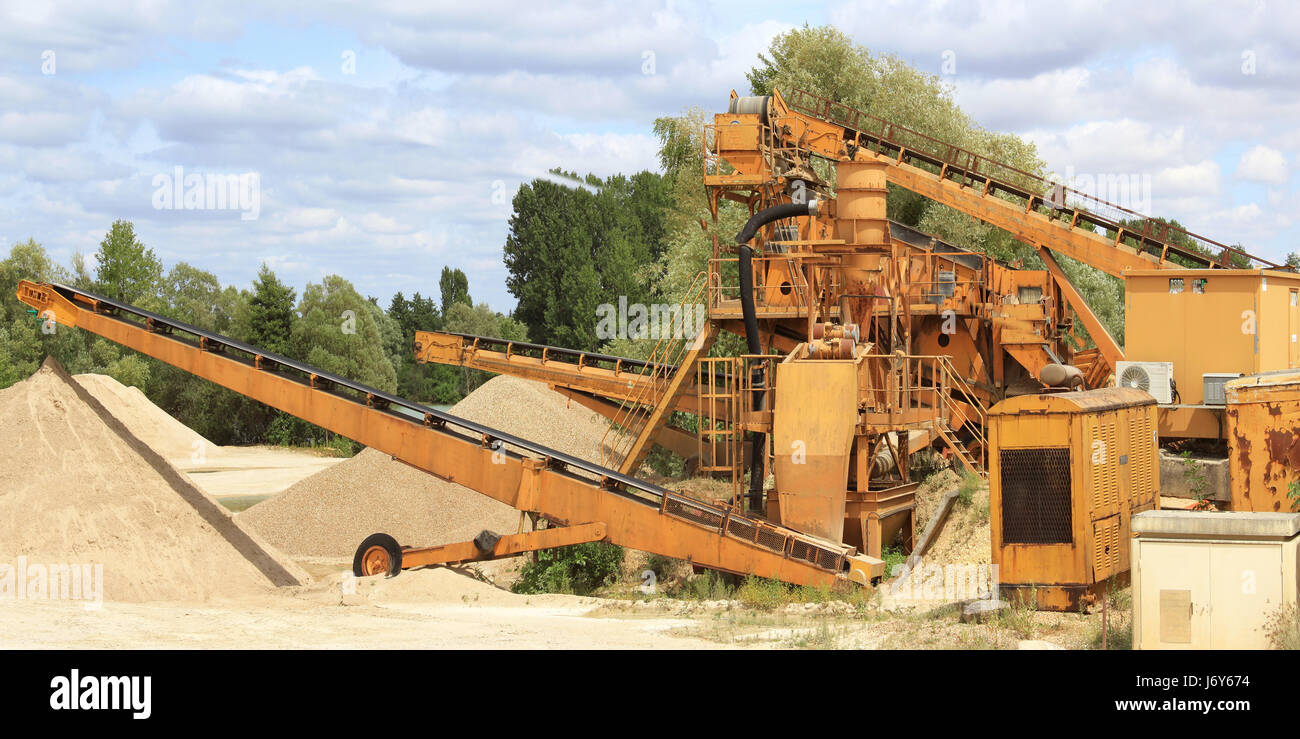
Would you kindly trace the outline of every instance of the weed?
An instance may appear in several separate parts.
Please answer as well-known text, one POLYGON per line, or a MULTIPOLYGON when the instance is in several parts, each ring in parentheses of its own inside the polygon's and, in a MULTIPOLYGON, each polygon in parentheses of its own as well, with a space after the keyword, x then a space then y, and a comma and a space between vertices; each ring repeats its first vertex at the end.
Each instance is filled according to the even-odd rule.
POLYGON ((1293 650, 1300 649, 1300 611, 1294 603, 1282 607, 1268 616, 1265 623, 1264 632, 1272 648, 1283 650, 1293 650))
POLYGON ((958 490, 958 500, 962 505, 969 506, 973 502, 974 494, 981 486, 984 481, 979 476, 967 470, 962 473, 961 480, 958 490))
POLYGON ((1194 459, 1190 450, 1182 451, 1184 468, 1183 472, 1190 492, 1197 501, 1192 510, 1207 510, 1210 506, 1208 499, 1208 479, 1200 462, 1194 459))
POLYGON ((1031 590, 1027 597, 1012 597, 1008 607, 999 612, 998 623, 1009 630, 1021 639, 1032 639, 1035 633, 1035 616, 1036 610, 1033 604, 1037 603, 1037 595, 1036 590, 1031 590))

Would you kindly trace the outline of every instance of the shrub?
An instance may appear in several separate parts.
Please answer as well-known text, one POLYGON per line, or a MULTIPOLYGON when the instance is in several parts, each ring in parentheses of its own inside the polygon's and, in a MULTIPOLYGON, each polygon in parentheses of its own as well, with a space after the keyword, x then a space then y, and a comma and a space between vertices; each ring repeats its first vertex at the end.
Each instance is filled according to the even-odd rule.
POLYGON ((544 593, 563 593, 587 595, 602 587, 612 584, 619 576, 624 554, 622 547, 604 542, 590 542, 566 547, 537 551, 536 562, 530 561, 522 568, 520 578, 511 589, 517 593, 533 594, 544 593))

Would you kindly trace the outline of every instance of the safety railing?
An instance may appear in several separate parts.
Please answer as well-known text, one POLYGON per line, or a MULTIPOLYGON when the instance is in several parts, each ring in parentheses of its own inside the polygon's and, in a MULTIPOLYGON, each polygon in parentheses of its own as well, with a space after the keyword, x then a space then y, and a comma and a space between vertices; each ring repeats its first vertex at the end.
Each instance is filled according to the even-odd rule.
POLYGON ((701 271, 696 276, 682 301, 670 315, 670 326, 661 327, 660 335, 639 374, 641 381, 637 390, 630 398, 621 402, 611 425, 602 438, 602 464, 613 468, 626 457, 651 414, 666 399, 672 377, 684 368, 688 371, 692 370, 684 361, 699 332, 708 330, 703 324, 695 320, 697 306, 704 300, 707 274, 701 271))
POLYGON ((1068 221, 1072 226, 1083 222, 1099 228, 1117 244, 1123 243, 1142 251, 1159 251, 1162 261, 1169 252, 1206 267, 1249 266, 1253 263, 1270 268, 1286 267, 1103 199, 1093 194, 1078 190, 850 107, 797 88, 785 98, 793 110, 842 126, 851 134, 850 149, 865 148, 937 174, 940 178, 983 188, 985 196, 1007 196, 1023 203, 1027 210, 1068 221))
MULTIPOLYGON (((754 280, 753 297, 756 306, 778 306, 794 308, 807 308, 809 288, 797 258, 783 255, 753 257, 754 280), (789 277, 774 284, 768 278, 778 274, 789 277), (772 266, 780 266, 783 270, 773 270, 772 266)), ((739 282, 739 259, 734 257, 722 257, 709 260, 707 279, 707 304, 711 312, 727 307, 734 307, 739 304, 741 289, 739 282)))

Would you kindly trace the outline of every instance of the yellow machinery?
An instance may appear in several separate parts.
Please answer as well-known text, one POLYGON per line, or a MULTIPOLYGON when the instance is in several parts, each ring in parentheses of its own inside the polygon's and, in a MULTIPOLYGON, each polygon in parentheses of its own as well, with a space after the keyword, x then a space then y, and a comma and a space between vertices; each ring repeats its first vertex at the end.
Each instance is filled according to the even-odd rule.
MULTIPOLYGON (((714 216, 714 246, 708 269, 682 299, 683 311, 704 302, 709 326, 695 335, 659 341, 646 362, 631 370, 631 361, 608 357, 601 367, 549 346, 520 353, 471 337, 419 332, 416 358, 538 378, 609 416, 624 433, 610 432, 606 464, 628 474, 638 467, 651 442, 681 450, 685 432, 668 424, 673 411, 693 412, 698 418, 693 469, 731 477, 734 507, 741 510, 743 474, 750 472, 749 509, 785 526, 844 542, 875 556, 891 544, 907 551, 912 537, 910 457, 920 450, 938 450, 966 469, 983 472, 987 406, 1007 398, 1043 392, 1042 371, 1059 364, 1077 367, 1084 387, 1103 387, 1125 355, 1063 272, 1055 255, 1065 255, 1120 278, 1133 273, 1178 274, 1191 265, 1197 275, 1228 275, 1231 263, 1277 265, 815 95, 796 90, 791 96, 737 97, 704 131, 704 184, 714 216), (1007 231, 1038 250, 1046 269, 1025 271, 958 248, 886 219, 886 195, 892 183, 1007 231), (752 213, 745 230, 735 238, 716 233, 717 211, 723 199, 741 203, 752 213), (750 346, 741 357, 707 357, 719 329, 745 337, 750 346), (1096 347, 1079 349, 1076 321, 1089 331, 1096 347), (776 484, 763 489, 769 470, 776 484)), ((1171 431, 1209 428, 1214 412, 1195 407, 1169 416, 1171 431)))
POLYGON ((626 475, 297 362, 127 304, 64 285, 23 282, 18 285, 18 297, 44 319, 91 332, 376 449, 421 470, 459 484, 524 511, 540 515, 559 527, 502 536, 486 532, 472 542, 427 548, 404 548, 389 536, 377 533, 360 544, 353 565, 357 575, 394 574, 404 568, 509 555, 531 550, 602 540, 732 573, 758 575, 797 584, 830 585, 842 580, 865 584, 882 572, 883 562, 856 555, 853 548, 820 539, 680 495, 626 475))
POLYGON ((1131 515, 1158 507, 1159 485, 1156 403, 1149 394, 1127 387, 1018 396, 995 405, 989 412, 991 452, 989 471, 992 553, 1003 592, 1047 610, 1074 610, 1093 599, 1109 578, 1127 584, 1131 515))

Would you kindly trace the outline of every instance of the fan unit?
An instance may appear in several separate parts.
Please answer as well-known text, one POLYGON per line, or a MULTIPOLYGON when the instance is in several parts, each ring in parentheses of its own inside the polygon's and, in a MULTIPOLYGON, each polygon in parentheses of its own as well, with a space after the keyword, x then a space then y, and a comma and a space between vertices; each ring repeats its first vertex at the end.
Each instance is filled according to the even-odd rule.
POLYGON ((1145 362, 1121 361, 1116 363, 1116 386, 1140 389, 1150 394, 1161 404, 1172 404, 1173 366, 1171 362, 1145 362))

